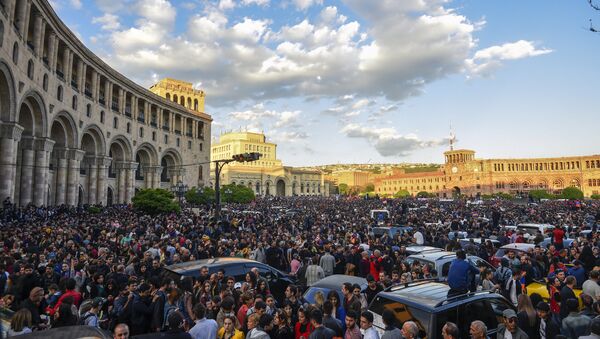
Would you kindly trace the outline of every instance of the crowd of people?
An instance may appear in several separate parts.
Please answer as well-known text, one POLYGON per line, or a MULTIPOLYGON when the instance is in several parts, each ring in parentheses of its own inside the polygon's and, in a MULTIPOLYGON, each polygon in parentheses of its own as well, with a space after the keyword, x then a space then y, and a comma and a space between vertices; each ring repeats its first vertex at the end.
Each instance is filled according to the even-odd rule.
MULTIPOLYGON (((222 213, 222 221, 214 220, 211 208, 184 208, 180 214, 142 215, 129 206, 116 206, 100 210, 63 207, 37 208, 32 206, 19 208, 5 201, 0 217, 0 308, 11 312, 10 327, 2 329, 9 336, 66 326, 86 325, 111 331, 116 339, 137 336, 145 338, 287 338, 299 339, 342 338, 346 339, 381 338, 373 326, 373 315, 366 309, 377 293, 390 285, 439 276, 432 266, 406 262, 408 245, 430 245, 458 253, 447 274, 450 291, 458 294, 476 290, 496 290, 516 305, 517 311, 506 310, 497 338, 577 338, 599 334, 600 290, 598 283, 600 268, 600 235, 595 231, 600 219, 600 203, 591 201, 575 206, 559 201, 530 204, 499 200, 476 204, 460 201, 302 197, 288 198, 264 198, 245 205, 228 204, 222 213), (236 281, 220 272, 175 280, 161 273, 165 266, 194 260, 230 256, 249 258, 264 263, 296 277, 298 283, 287 287, 284 298, 275 298, 266 279, 256 270, 249 270, 244 281, 236 281), (311 304, 302 299, 302 291, 324 277, 334 274, 356 275, 367 279, 368 287, 364 292, 349 283, 341 287, 344 299, 332 292, 311 304), (466 254, 474 254, 490 262, 496 250, 495 244, 485 238, 501 244, 531 242, 538 245, 527 254, 508 251, 495 273, 482 266, 478 272, 479 280, 464 279, 474 267, 463 264, 466 254), (370 230, 379 222, 370 217, 370 210, 387 209, 390 216, 384 224, 408 226, 408 231, 390 235, 375 236, 370 230), (507 226, 526 222, 557 225, 547 246, 541 245, 547 235, 528 235, 507 226), (527 294, 527 285, 543 279, 548 281, 548 303, 527 294), (473 242, 462 247, 458 240, 462 237, 485 239, 479 245, 473 242), (566 247, 563 238, 575 239, 566 247)), ((417 338, 420 332, 420 323, 409 321, 399 324, 390 310, 382 314, 385 330, 382 338, 417 338)), ((469 331, 472 338, 486 338, 486 323, 473 322, 469 331)), ((457 325, 448 322, 439 337, 459 338, 457 325)))

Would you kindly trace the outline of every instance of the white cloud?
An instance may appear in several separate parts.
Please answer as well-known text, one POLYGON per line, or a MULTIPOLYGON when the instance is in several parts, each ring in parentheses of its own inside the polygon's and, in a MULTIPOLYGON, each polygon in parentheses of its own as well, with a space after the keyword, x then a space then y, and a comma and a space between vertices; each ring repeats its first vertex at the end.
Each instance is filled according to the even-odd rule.
POLYGON ((372 101, 368 99, 360 99, 352 105, 352 109, 357 110, 359 110, 367 106, 372 104, 372 101))
POLYGON ((322 5, 324 1, 320 0, 293 0, 293 3, 297 9, 301 10, 305 10, 314 5, 318 5, 316 4, 322 5))
POLYGON ((76 9, 80 9, 82 8, 82 4, 81 0, 70 0, 71 6, 76 9))
POLYGON ((288 127, 292 125, 297 124, 297 120, 301 112, 302 111, 296 110, 298 111, 285 111, 280 113, 279 115, 279 119, 274 125, 274 127, 279 128, 284 127, 288 127))
POLYGON ((165 27, 171 26, 174 22, 176 15, 176 9, 172 6, 170 2, 166 0, 140 0, 136 6, 139 14, 146 19, 165 27))
POLYGON ((218 7, 221 10, 229 10, 235 8, 236 4, 234 0, 220 0, 218 7))
POLYGON ((360 138, 365 139, 377 150, 379 154, 386 157, 391 156, 407 156, 412 152, 418 150, 442 145, 446 142, 445 139, 439 140, 422 140, 414 134, 400 135, 395 128, 390 127, 386 128, 372 128, 361 126, 352 122, 343 127, 340 132, 351 138, 360 138))
POLYGON ((502 66, 502 61, 510 60, 514 60, 543 55, 553 52, 552 50, 543 48, 537 49, 532 41, 520 40, 519 41, 490 47, 477 51, 473 57, 465 61, 467 69, 472 75, 488 76, 498 68, 502 66))
POLYGON ((109 13, 105 13, 103 16, 99 17, 95 17, 92 19, 92 23, 95 24, 101 24, 101 29, 104 30, 110 30, 108 31, 116 30, 120 28, 119 17, 113 14, 109 13))
POLYGON ((241 0, 242 4, 246 6, 253 5, 264 6, 269 4, 270 0, 241 0))

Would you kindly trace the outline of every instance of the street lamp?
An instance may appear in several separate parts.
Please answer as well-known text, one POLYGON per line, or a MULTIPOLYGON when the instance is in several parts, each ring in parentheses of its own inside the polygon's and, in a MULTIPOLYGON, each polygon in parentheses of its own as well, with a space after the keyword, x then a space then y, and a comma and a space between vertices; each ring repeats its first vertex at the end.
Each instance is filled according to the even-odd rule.
POLYGON ((171 187, 171 191, 178 197, 179 201, 180 205, 181 203, 183 198, 188 189, 188 186, 184 184, 183 183, 182 181, 178 181, 177 184, 176 184, 171 187))
MULTIPOLYGON (((257 152, 252 152, 250 153, 236 154, 230 159, 214 160, 215 166, 215 198, 216 202, 215 211, 215 217, 217 221, 220 220, 221 204, 220 183, 220 179, 221 171, 225 164, 235 161, 242 162, 250 162, 254 161, 259 160, 262 155, 257 152)), ((230 190, 228 194, 232 194, 230 190)))

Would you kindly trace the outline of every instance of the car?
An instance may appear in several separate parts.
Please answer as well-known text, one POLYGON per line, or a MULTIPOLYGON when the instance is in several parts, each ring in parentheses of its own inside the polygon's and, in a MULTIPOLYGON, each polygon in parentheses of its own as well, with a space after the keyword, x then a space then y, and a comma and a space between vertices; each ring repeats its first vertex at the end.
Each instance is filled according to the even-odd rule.
POLYGON ((538 232, 545 234, 551 232, 555 227, 555 226, 548 224, 522 223, 524 224, 518 224, 517 227, 517 231, 521 231, 526 234, 529 234, 530 236, 534 236, 538 234, 538 232))
MULTIPOLYGON (((553 243, 553 238, 548 237, 550 238, 545 238, 539 245, 543 248, 548 248, 549 245, 553 243)), ((569 248, 575 239, 568 238, 564 238, 563 240, 563 244, 564 248, 569 248)))
POLYGON ((288 285, 295 283, 296 279, 266 264, 256 261, 248 259, 233 257, 220 257, 222 258, 203 259, 194 261, 175 264, 163 268, 163 275, 171 277, 176 281, 186 277, 198 277, 200 273, 200 268, 206 266, 209 271, 209 275, 215 273, 220 269, 225 270, 225 276, 233 276, 236 282, 241 281, 245 281, 245 274, 255 267, 258 268, 260 276, 265 278, 268 282, 270 291, 277 300, 281 300, 285 299, 284 292, 288 285))
POLYGON ((19 335, 18 338, 29 339, 77 339, 81 338, 94 339, 109 339, 113 338, 111 333, 96 327, 84 325, 77 325, 75 326, 69 326, 47 329, 49 330, 36 331, 26 334, 19 335))
POLYGON ((313 304, 315 303, 315 296, 317 292, 321 291, 324 295, 325 299, 331 290, 335 290, 338 294, 340 298, 340 302, 344 300, 344 296, 341 291, 342 285, 346 282, 353 284, 357 284, 361 286, 361 291, 365 291, 368 285, 366 278, 346 275, 331 275, 320 280, 311 286, 304 292, 303 297, 308 303, 313 304))
POLYGON ((373 314, 374 319, 373 326, 382 335, 384 327, 381 315, 387 309, 393 312, 399 325, 407 321, 415 322, 419 330, 419 338, 440 339, 443 326, 448 322, 454 322, 459 328, 462 338, 469 338, 469 328, 472 321, 481 319, 488 327, 488 336, 495 337, 498 324, 502 322, 502 312, 507 309, 516 309, 502 295, 487 291, 469 293, 448 298, 449 286, 445 283, 429 281, 419 281, 410 283, 395 285, 377 294, 367 309, 373 314))
MULTIPOLYGON (((419 262, 423 265, 428 264, 437 271, 439 279, 443 280, 447 279, 448 273, 452 262, 456 257, 456 253, 444 251, 429 251, 416 254, 414 254, 407 257, 406 261, 412 265, 415 261, 419 262)), ((496 271, 494 267, 481 258, 473 255, 467 255, 467 260, 472 266, 477 267, 483 265, 490 269, 492 272, 496 271)))
MULTIPOLYGON (((549 302, 549 293, 546 280, 535 281, 526 286, 527 295, 531 296, 535 294, 539 295, 545 302, 549 302)), ((583 309, 583 304, 580 296, 582 293, 582 289, 572 289, 578 299, 580 304, 580 309, 583 309)))
POLYGON ((483 241, 484 245, 488 241, 492 242, 495 248, 501 247, 500 246, 500 242, 497 240, 488 239, 476 238, 466 238, 462 239, 458 239, 460 244, 463 248, 470 243, 470 240, 474 240, 473 241, 477 246, 481 245, 482 241, 483 241))
POLYGON ((414 246, 408 246, 406 247, 406 251, 409 255, 422 253, 425 252, 435 252, 444 251, 444 249, 436 247, 430 246, 424 246, 416 245, 414 246))
POLYGON ((512 244, 507 244, 500 247, 496 252, 492 258, 490 259, 493 266, 498 268, 500 265, 501 258, 505 256, 507 252, 511 251, 514 252, 517 256, 523 253, 531 253, 536 245, 529 243, 510 243, 512 244))
POLYGON ((397 234, 403 235, 404 233, 412 231, 413 228, 408 226, 398 226, 388 227, 382 226, 372 227, 372 234, 376 237, 380 237, 387 233, 390 238, 394 238, 397 234))

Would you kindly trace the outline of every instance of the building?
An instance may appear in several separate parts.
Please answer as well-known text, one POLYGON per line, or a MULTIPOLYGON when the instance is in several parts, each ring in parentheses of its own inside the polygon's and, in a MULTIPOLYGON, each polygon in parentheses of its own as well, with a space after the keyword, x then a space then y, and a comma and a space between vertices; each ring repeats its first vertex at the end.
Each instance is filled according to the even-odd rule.
POLYGON ((205 113, 197 112, 165 99, 138 85, 113 69, 85 47, 59 18, 46 0, 2 0, 0 7, 0 199, 8 198, 20 205, 60 205, 129 203, 138 188, 170 188, 172 184, 181 181, 189 186, 203 185, 208 177, 209 165, 195 166, 190 165, 209 161, 211 117, 205 113))
POLYGON ((325 177, 336 185, 345 184, 351 187, 364 187, 368 184, 372 182, 373 174, 367 171, 355 170, 350 169, 348 170, 340 170, 334 171, 330 174, 325 177))
POLYGON ((600 192, 600 155, 551 158, 501 159, 476 159, 474 150, 451 150, 444 153, 445 163, 437 172, 405 173, 401 171, 396 171, 389 175, 375 180, 375 191, 382 195, 392 195, 401 190, 406 190, 413 195, 422 191, 435 194, 441 197, 448 197, 458 194, 473 196, 487 195, 501 192, 510 194, 525 193, 531 190, 540 189, 553 193, 560 193, 564 188, 572 186, 581 189, 586 197, 600 192))
POLYGON ((150 91, 168 100, 178 103, 186 108, 195 112, 204 112, 205 94, 202 90, 198 90, 193 88, 191 83, 170 78, 160 80, 157 84, 150 87, 150 91))
MULTIPOLYGON (((252 162, 231 162, 223 167, 220 180, 220 185, 235 184, 247 186, 253 190, 256 195, 267 196, 303 196, 307 195, 324 196, 329 195, 329 185, 325 183, 323 174, 319 171, 315 170, 297 169, 283 165, 281 160, 277 159, 276 152, 277 144, 267 142, 265 135, 261 133, 245 132, 231 132, 220 136, 218 142, 214 141, 211 150, 211 160, 231 159, 233 155, 242 153, 257 152, 261 154, 260 160, 252 162)), ((214 185, 214 164, 211 164, 211 185, 214 185)))

